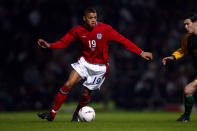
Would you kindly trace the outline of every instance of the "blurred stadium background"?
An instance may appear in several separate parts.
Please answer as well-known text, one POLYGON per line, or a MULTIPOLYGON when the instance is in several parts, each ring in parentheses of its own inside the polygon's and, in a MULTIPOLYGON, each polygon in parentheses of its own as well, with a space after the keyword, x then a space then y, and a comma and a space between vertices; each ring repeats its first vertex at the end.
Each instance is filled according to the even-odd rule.
MULTIPOLYGON (((154 62, 148 63, 136 55, 124 49, 122 45, 117 43, 110 43, 109 49, 110 57, 110 66, 108 76, 100 91, 96 91, 93 95, 92 103, 101 104, 103 109, 109 109, 112 102, 115 109, 138 110, 153 110, 180 111, 183 103, 183 88, 189 81, 193 80, 194 71, 190 58, 186 57, 175 63, 168 63, 166 67, 161 66, 161 59, 166 56, 179 47, 182 38, 184 34, 183 21, 182 16, 189 11, 195 11, 192 9, 197 9, 197 0, 104 0, 95 0, 93 1, 83 0, 0 0, 0 41, 1 45, 0 58, 0 111, 13 111, 36 110, 41 110, 50 108, 56 93, 67 78, 71 70, 70 64, 76 61, 80 55, 79 51, 80 49, 77 43, 70 44, 67 49, 59 50, 48 50, 39 48, 36 43, 38 38, 42 38, 50 42, 54 42, 60 38, 71 28, 82 23, 83 9, 89 6, 95 6, 99 13, 99 19, 103 22, 110 25, 136 44, 143 49, 154 53, 154 62)), ((77 84, 72 90, 67 103, 77 102, 82 89, 81 84, 77 84)), ((195 98, 197 101, 197 94, 195 98)))

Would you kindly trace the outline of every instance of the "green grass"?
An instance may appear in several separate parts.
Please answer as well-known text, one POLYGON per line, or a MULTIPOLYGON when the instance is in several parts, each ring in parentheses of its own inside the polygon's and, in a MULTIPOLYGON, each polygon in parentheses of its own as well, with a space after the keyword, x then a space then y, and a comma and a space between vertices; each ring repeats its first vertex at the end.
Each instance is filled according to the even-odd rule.
POLYGON ((188 123, 180 123, 174 121, 182 114, 178 113, 174 113, 154 112, 97 112, 95 121, 88 123, 82 122, 78 123, 74 122, 70 122, 72 115, 71 113, 58 113, 56 118, 53 122, 49 122, 45 120, 42 120, 37 117, 36 112, 10 112, 8 113, 0 113, 0 131, 192 131, 197 130, 197 114, 195 113, 192 114, 192 121, 188 123))

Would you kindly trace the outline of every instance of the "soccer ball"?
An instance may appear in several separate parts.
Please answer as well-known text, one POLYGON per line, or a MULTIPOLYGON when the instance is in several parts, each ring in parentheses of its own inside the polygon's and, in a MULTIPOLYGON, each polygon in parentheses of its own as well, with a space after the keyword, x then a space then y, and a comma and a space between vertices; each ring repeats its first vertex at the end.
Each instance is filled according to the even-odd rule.
POLYGON ((88 106, 86 106, 82 107, 79 111, 78 114, 80 121, 85 122, 92 122, 95 118, 95 112, 93 108, 88 106))

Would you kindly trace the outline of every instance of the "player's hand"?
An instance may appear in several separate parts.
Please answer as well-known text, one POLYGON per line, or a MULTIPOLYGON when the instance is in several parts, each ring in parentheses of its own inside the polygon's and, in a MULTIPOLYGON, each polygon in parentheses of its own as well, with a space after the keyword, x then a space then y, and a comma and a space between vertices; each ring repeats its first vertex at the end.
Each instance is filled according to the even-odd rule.
POLYGON ((147 60, 153 60, 153 58, 152 53, 148 52, 143 52, 141 55, 141 57, 147 60))
POLYGON ((41 39, 39 39, 37 43, 39 43, 37 44, 43 48, 50 48, 50 44, 48 44, 45 40, 41 39))
POLYGON ((167 61, 170 60, 170 61, 174 60, 173 56, 167 56, 169 57, 164 57, 162 60, 163 65, 165 66, 167 61))

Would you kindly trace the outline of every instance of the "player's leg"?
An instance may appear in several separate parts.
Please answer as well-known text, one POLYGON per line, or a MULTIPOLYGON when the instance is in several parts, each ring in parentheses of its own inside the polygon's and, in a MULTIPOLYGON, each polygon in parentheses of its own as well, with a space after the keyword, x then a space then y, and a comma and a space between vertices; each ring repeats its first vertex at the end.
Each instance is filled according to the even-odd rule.
POLYGON ((105 80, 105 76, 108 68, 108 65, 103 64, 103 65, 96 64, 92 64, 88 62, 82 57, 81 57, 78 63, 72 64, 72 67, 79 72, 83 79, 85 79, 83 86, 85 87, 83 92, 79 101, 79 103, 74 113, 72 121, 77 121, 77 117, 79 109, 85 106, 89 103, 92 90, 96 90, 101 88, 100 87, 104 81, 105 80))
POLYGON ((192 111, 192 108, 194 104, 194 100, 193 95, 194 93, 197 89, 197 80, 196 80, 192 82, 187 85, 184 89, 184 103, 185 111, 183 115, 178 119, 176 120, 179 121, 186 122, 190 121, 190 115, 192 111))
POLYGON ((92 91, 85 87, 82 94, 77 107, 75 110, 74 114, 73 115, 72 121, 79 121, 78 116, 78 111, 83 107, 87 105, 90 101, 92 91))
POLYGON ((66 99, 70 91, 70 90, 72 87, 74 85, 80 81, 82 80, 82 79, 78 73, 74 70, 70 73, 68 80, 65 83, 60 89, 56 96, 54 103, 52 107, 52 109, 50 113, 39 113, 38 116, 43 119, 47 119, 49 121, 53 121, 53 120, 55 116, 57 111, 58 111, 62 104, 66 99))

